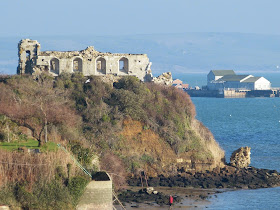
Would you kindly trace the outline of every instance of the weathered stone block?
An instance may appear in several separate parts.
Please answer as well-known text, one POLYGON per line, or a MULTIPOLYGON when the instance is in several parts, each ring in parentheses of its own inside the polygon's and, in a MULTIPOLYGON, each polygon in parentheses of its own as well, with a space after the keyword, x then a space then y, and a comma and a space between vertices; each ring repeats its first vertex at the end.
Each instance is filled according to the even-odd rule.
POLYGON ((250 162, 250 152, 251 148, 249 147, 241 147, 233 152, 230 159, 230 165, 231 165, 238 168, 247 168, 249 166, 250 162))

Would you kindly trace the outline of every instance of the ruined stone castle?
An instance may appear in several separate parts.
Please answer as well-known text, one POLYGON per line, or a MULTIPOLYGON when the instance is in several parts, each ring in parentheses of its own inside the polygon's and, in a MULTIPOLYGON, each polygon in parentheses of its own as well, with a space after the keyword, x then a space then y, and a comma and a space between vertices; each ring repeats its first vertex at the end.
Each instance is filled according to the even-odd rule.
POLYGON ((151 62, 146 54, 130 54, 108 53, 104 53, 96 51, 93 46, 88 46, 85 50, 77 51, 67 51, 63 52, 57 51, 40 51, 40 44, 37 40, 24 39, 19 42, 18 47, 19 63, 17 71, 18 74, 31 74, 36 75, 46 71, 54 76, 57 76, 62 73, 68 73, 81 72, 84 76, 95 75, 106 75, 125 76, 129 75, 138 77, 142 81, 152 81, 151 62))

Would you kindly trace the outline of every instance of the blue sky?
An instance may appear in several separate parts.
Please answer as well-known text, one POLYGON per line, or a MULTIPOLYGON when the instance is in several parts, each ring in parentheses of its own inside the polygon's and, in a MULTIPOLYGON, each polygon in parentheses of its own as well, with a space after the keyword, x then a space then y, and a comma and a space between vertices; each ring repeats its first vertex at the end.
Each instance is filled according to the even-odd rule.
POLYGON ((174 33, 197 32, 231 32, 250 33, 273 34, 280 35, 280 26, 279 28, 280 17, 279 13, 280 7, 280 0, 169 0, 105 0, 101 1, 89 0, 81 0, 77 1, 69 0, 1 0, 0 5, 0 36, 63 35, 117 35, 140 34, 174 33))

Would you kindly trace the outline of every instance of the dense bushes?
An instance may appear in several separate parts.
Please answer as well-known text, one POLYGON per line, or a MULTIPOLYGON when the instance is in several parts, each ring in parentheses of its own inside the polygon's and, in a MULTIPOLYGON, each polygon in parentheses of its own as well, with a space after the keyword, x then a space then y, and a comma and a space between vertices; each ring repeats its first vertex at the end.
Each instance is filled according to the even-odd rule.
POLYGON ((30 189, 27 184, 23 183, 19 183, 11 184, 1 188, 0 195, 0 204, 10 205, 13 208, 20 207, 23 209, 58 209, 56 210, 65 209, 74 209, 78 202, 78 200, 83 193, 84 189, 88 182, 88 180, 82 177, 74 177, 70 179, 68 184, 63 183, 61 179, 55 179, 50 182, 38 182, 30 189))
POLYGON ((188 143, 187 142, 193 136, 188 131, 191 127, 191 123, 195 116, 195 109, 188 95, 185 93, 173 87, 165 87, 153 84, 147 84, 141 83, 136 77, 125 77, 114 83, 113 87, 106 83, 102 82, 100 78, 96 77, 89 77, 90 82, 85 83, 86 79, 79 74, 62 74, 56 80, 55 87, 69 93, 71 99, 75 104, 75 108, 82 117, 83 121, 83 135, 90 141, 94 141, 95 144, 103 149, 111 148, 118 139, 114 134, 122 128, 122 120, 128 117, 143 122, 149 128, 160 134, 177 153, 184 152, 186 147, 181 145, 188 143))
MULTIPOLYGON (((195 109, 191 101, 189 96, 185 93, 173 87, 160 86, 152 83, 148 84, 141 83, 136 77, 124 77, 112 85, 102 82, 101 78, 92 76, 86 78, 80 74, 61 74, 54 81, 47 76, 43 75, 35 81, 28 77, 21 77, 15 76, 0 84, 5 91, 0 96, 0 100, 5 102, 1 108, 0 113, 8 116, 14 121, 30 128, 33 132, 34 137, 43 143, 43 137, 47 135, 47 128, 56 127, 62 139, 66 139, 70 141, 80 141, 84 139, 94 144, 95 149, 103 150, 112 149, 120 138, 116 135, 122 128, 122 121, 126 118, 131 118, 143 122, 145 126, 159 134, 173 149, 178 154, 188 151, 198 151, 205 146, 201 144, 200 138, 211 139, 211 133, 203 128, 204 133, 194 129, 192 125, 195 119, 195 109), (11 108, 15 109, 17 114, 11 111, 11 108), (81 123, 79 116, 83 119, 81 123), (90 83, 85 81, 89 79, 90 83)), ((0 138, 6 138, 5 133, 1 132, 0 138)))
MULTIPOLYGON (((103 82, 101 77, 95 76, 85 77, 80 74, 62 74, 54 79, 46 75, 42 75, 33 80, 31 76, 13 76, 0 82, 0 141, 7 141, 7 125, 12 133, 16 134, 18 126, 27 127, 32 133, 33 137, 43 144, 45 140, 54 139, 68 147, 79 161, 87 168, 92 168, 92 159, 98 154, 101 161, 101 168, 113 174, 115 187, 124 185, 127 172, 137 173, 144 164, 156 168, 164 158, 155 156, 152 152, 138 154, 136 150, 129 155, 124 152, 130 149, 120 134, 124 127, 125 120, 129 119, 139 122, 143 128, 146 134, 157 135, 163 143, 161 148, 167 147, 176 155, 187 153, 194 160, 208 160, 215 159, 219 160, 223 153, 215 141, 210 131, 195 119, 195 109, 187 93, 172 87, 162 86, 150 83, 143 83, 134 77, 123 77, 113 84, 103 82)), ((77 178, 67 180, 67 186, 63 181, 58 191, 65 194, 65 204, 69 197, 77 199, 80 194, 70 189, 83 188, 85 182, 77 178)), ((48 177, 46 184, 41 187, 46 192, 51 191, 58 182, 52 182, 52 178, 48 177)), ((22 193, 26 196, 36 196, 36 191, 26 191, 32 194, 22 193)), ((132 138, 140 139, 141 131, 132 138)), ((21 202, 17 195, 16 202, 21 202)), ((39 180, 33 178, 34 183, 39 180)), ((19 138, 19 133, 15 138, 19 138)))

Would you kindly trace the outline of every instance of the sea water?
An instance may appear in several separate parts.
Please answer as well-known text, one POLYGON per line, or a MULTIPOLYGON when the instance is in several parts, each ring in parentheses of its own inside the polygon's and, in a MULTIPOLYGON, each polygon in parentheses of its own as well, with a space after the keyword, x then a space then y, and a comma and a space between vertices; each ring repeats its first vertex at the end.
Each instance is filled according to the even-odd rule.
MULTIPOLYGON (((191 98, 196 107, 197 117, 205 126, 209 128, 220 145, 225 150, 227 163, 232 152, 240 147, 245 146, 251 147, 251 165, 259 168, 274 169, 280 172, 280 98, 243 98, 235 99, 213 98, 191 98)), ((280 187, 275 188, 271 188, 252 190, 240 190, 227 192, 219 194, 214 198, 210 199, 211 203, 207 208, 212 209, 280 209, 280 187)))

